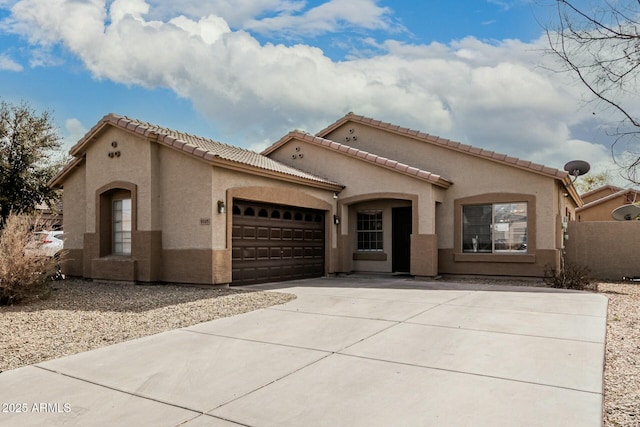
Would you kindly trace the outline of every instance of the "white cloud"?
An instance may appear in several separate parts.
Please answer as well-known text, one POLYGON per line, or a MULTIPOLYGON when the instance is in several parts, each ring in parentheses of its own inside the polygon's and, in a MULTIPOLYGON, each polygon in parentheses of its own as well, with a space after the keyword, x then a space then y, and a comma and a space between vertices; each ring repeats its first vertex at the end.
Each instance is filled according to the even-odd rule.
POLYGON ((252 20, 245 24, 244 29, 265 33, 278 31, 287 33, 312 35, 340 31, 347 27, 355 27, 370 30, 391 30, 393 26, 389 18, 390 12, 389 8, 379 6, 371 0, 329 0, 329 1, 309 10, 302 14, 295 15, 290 13, 285 13, 272 17, 252 20))
POLYGON ((143 0, 114 0, 109 9, 109 14, 112 25, 116 25, 124 18, 130 17, 139 21, 143 21, 143 16, 149 12, 150 6, 143 0))
POLYGON ((13 71, 14 71, 18 72, 23 70, 23 66, 12 59, 7 55, 5 54, 0 54, 0 70, 13 71))
MULTIPOLYGON (((584 112, 576 111, 575 100, 582 89, 567 83, 568 76, 548 71, 541 50, 547 45, 543 39, 530 44, 511 39, 489 44, 471 37, 447 44, 414 45, 392 41, 381 43, 369 42, 380 54, 334 62, 318 48, 302 44, 290 46, 259 43, 251 34, 243 30, 232 30, 226 18, 213 14, 196 16, 196 11, 226 10, 224 16, 231 20, 230 1, 190 2, 186 0, 164 3, 162 15, 155 8, 158 2, 116 0, 108 7, 104 0, 21 0, 13 9, 12 16, 5 26, 15 33, 28 37, 33 45, 46 47, 59 43, 79 58, 95 77, 129 85, 169 88, 180 96, 189 99, 197 110, 215 123, 223 133, 219 138, 231 143, 263 147, 266 140, 275 140, 294 127, 315 132, 350 111, 493 150, 558 167, 577 156, 574 152, 605 156, 602 146, 585 141, 572 143, 572 127, 581 123, 584 112), (189 11, 182 14, 177 8, 181 4, 189 11)), ((297 30, 306 26, 312 31, 334 31, 343 23, 366 29, 390 29, 390 11, 377 5, 375 0, 331 0, 306 12, 298 13, 301 2, 261 0, 252 9, 250 1, 240 1, 234 20, 246 22, 250 14, 272 12, 273 18, 252 21, 253 28, 297 30), (358 7, 358 13, 344 13, 358 7)))
POLYGON ((303 10, 307 1, 297 0, 209 0, 205 1, 199 0, 148 0, 153 7, 149 15, 154 19, 169 19, 179 14, 196 20, 204 16, 214 15, 222 18, 233 28, 240 29, 248 22, 252 21, 261 16, 277 16, 281 14, 291 14, 303 10))
POLYGON ((87 133, 88 129, 82 125, 79 119, 74 118, 65 120, 65 128, 62 134, 62 147, 64 152, 69 151, 72 146, 78 141, 87 133))

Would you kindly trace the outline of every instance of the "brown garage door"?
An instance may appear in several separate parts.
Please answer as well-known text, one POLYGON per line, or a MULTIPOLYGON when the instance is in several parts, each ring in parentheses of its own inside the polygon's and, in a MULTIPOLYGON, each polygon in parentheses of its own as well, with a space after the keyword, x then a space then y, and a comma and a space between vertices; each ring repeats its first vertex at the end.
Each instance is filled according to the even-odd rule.
POLYGON ((248 201, 234 200, 233 211, 232 244, 232 285, 241 285, 324 276, 324 212, 320 211, 287 206, 262 204, 248 201))

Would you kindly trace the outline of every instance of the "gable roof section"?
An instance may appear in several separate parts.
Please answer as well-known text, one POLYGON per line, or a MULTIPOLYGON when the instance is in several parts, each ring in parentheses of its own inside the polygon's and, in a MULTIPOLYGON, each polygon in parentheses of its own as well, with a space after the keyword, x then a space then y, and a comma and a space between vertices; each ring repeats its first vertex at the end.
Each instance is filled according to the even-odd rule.
POLYGON ((260 175, 266 175, 290 181, 294 181, 335 191, 341 190, 344 186, 325 178, 317 176, 276 161, 258 153, 245 149, 225 144, 209 139, 177 131, 111 113, 106 115, 81 139, 71 148, 70 154, 77 158, 72 161, 55 177, 50 182, 50 186, 60 186, 66 175, 82 160, 87 146, 108 126, 112 126, 125 130, 208 162, 214 165, 260 175))
POLYGON ((612 185, 608 184, 591 190, 582 194, 581 195, 582 199, 586 201, 586 200, 591 199, 590 202, 598 199, 602 197, 605 197, 612 194, 623 190, 622 188, 612 185), (599 197, 593 198, 593 196, 597 196, 599 193, 603 193, 599 197))
POLYGON ((420 141, 488 160, 547 176, 561 181, 571 196, 578 206, 582 206, 582 201, 580 197, 572 183, 571 178, 567 172, 510 156, 479 148, 424 133, 419 131, 366 117, 351 112, 316 134, 319 137, 324 137, 333 131, 347 123, 352 122, 361 124, 388 132, 407 137, 420 141))
POLYGON ((452 185, 452 182, 436 174, 390 159, 380 156, 343 144, 306 133, 298 131, 292 131, 286 135, 262 153, 270 153, 290 140, 295 139, 313 144, 375 165, 381 167, 416 178, 426 181, 443 188, 447 188, 452 185))
MULTIPOLYGON (((625 197, 625 203, 632 203, 631 200, 636 200, 638 191, 631 189, 621 189, 616 192, 590 202, 585 204, 581 207, 575 210, 577 212, 581 212, 583 211, 612 200, 619 198, 625 197)), ((613 188, 618 188, 613 186, 609 186, 613 188)))

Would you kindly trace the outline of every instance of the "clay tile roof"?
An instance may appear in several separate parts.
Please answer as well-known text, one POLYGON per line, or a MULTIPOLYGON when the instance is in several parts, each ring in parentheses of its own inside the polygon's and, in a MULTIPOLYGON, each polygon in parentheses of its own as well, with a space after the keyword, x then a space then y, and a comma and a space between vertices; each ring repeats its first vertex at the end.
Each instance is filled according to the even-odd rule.
MULTIPOLYGON (((635 201, 636 196, 639 191, 634 189, 621 189, 616 192, 590 202, 585 204, 581 207, 575 210, 579 212, 601 204, 614 199, 624 197, 629 199, 631 195, 635 201)), ((612 189, 617 187, 611 186, 612 189)))
POLYGON ((491 151, 478 148, 465 144, 403 127, 384 122, 382 122, 350 112, 349 113, 316 134, 316 136, 323 137, 344 124, 350 121, 363 124, 413 138, 424 142, 449 148, 459 151, 465 152, 471 155, 529 170, 556 178, 563 181, 568 185, 571 180, 567 172, 537 164, 524 160, 491 151))
POLYGON ((92 140, 97 132, 107 124, 119 127, 149 138, 155 139, 158 143, 169 146, 195 156, 209 161, 224 162, 248 167, 252 169, 267 171, 300 179, 343 188, 343 186, 328 179, 311 174, 287 165, 250 150, 233 146, 209 139, 177 131, 127 117, 117 115, 112 113, 105 116, 75 145, 71 148, 70 153, 75 156, 80 155, 88 142, 92 140))
POLYGON ((314 144, 324 148, 338 152, 342 154, 357 158, 363 161, 368 162, 387 169, 419 178, 441 187, 446 188, 452 185, 451 181, 447 180, 436 174, 405 164, 352 147, 316 136, 297 131, 292 131, 284 137, 265 150, 265 152, 272 152, 274 147, 278 147, 292 139, 296 139, 314 144))

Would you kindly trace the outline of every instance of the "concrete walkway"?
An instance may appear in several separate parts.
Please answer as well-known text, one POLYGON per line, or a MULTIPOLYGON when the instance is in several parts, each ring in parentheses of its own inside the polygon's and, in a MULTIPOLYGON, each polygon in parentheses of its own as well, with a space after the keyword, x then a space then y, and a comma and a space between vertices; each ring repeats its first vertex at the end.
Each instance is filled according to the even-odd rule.
POLYGON ((546 426, 601 426, 607 299, 601 295, 534 288, 425 282, 389 277, 348 277, 315 279, 252 287, 294 293, 299 298, 286 304, 176 330, 6 372, 0 374, 0 425, 23 426, 57 425, 214 426, 546 426), (15 413, 18 403, 27 413, 15 413))

